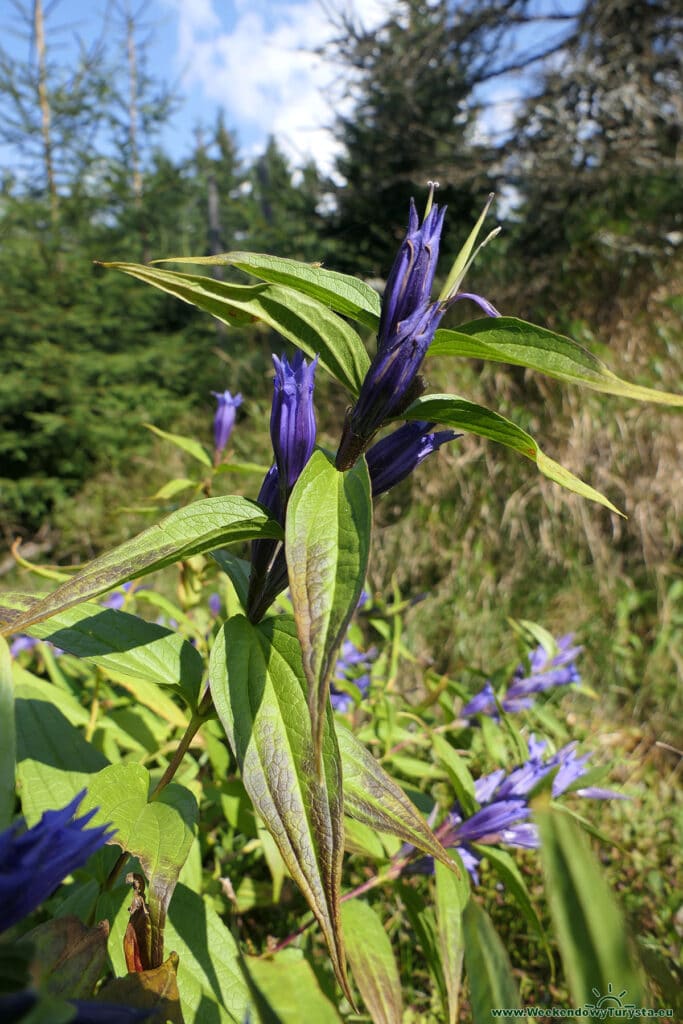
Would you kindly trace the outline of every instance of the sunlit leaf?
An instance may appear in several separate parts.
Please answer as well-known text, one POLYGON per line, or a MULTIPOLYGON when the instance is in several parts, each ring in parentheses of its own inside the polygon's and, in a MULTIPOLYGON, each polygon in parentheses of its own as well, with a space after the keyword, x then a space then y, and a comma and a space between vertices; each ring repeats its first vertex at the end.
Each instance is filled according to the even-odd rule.
MULTIPOLYGON (((471 898, 463 913, 463 921, 466 971, 469 984, 472 1019, 473 1024, 490 1024, 493 1009, 515 1009, 520 1007, 519 993, 506 950, 487 913, 471 898)), ((529 1021, 526 1015, 514 1016, 515 1020, 529 1021)))
POLYGON ((344 811, 350 817, 379 831, 388 833, 434 857, 452 870, 458 870, 453 862, 425 822, 422 816, 395 781, 387 774, 375 758, 349 730, 337 724, 337 736, 343 765, 344 783, 344 811))
POLYGON ((149 884, 147 895, 152 927, 152 967, 160 966, 163 959, 163 935, 167 909, 181 869, 192 845, 198 814, 197 803, 192 793, 184 787, 174 783, 167 785, 153 801, 149 800, 150 784, 149 771, 139 764, 119 764, 107 767, 90 780, 82 808, 99 808, 92 822, 99 824, 109 823, 118 831, 110 841, 139 859, 149 884))
POLYGON ((511 317, 476 319, 454 330, 442 329, 438 331, 428 351, 429 356, 446 355, 461 356, 527 367, 559 380, 588 387, 594 390, 637 400, 683 407, 683 395, 671 393, 637 385, 621 379, 589 351, 569 338, 539 326, 511 317))
POLYGON ((435 865, 437 930, 440 957, 448 998, 448 1016, 449 1024, 454 1024, 458 1020, 459 996, 463 964, 464 948, 464 941, 462 915, 470 896, 469 877, 462 864, 460 878, 437 861, 435 865))
POLYGON ((403 1013, 400 978, 391 944, 380 919, 368 904, 358 899, 347 900, 342 906, 342 920, 348 957, 354 979, 374 1024, 401 1024, 403 1013))
POLYGON ((403 415, 405 419, 431 421, 465 431, 501 443, 536 463, 537 467, 545 476, 569 490, 606 507, 619 515, 624 515, 607 498, 549 457, 542 451, 533 437, 506 418, 480 405, 456 396, 441 394, 436 394, 417 399, 403 415))
MULTIPOLYGON (((94 603, 85 603, 64 610, 46 620, 26 627, 28 635, 50 642, 59 648, 109 672, 177 689, 192 706, 196 699, 203 674, 203 661, 198 651, 181 636, 162 626, 148 622, 133 614, 113 609, 106 609, 94 603)), ((4 607, 20 612, 31 607, 33 603, 29 595, 3 594, 4 607)))
POLYGON ((141 577, 178 561, 234 542, 264 538, 282 538, 281 527, 259 506, 241 496, 209 498, 195 502, 170 514, 153 527, 99 557, 51 594, 37 601, 26 612, 19 614, 0 607, 0 616, 8 621, 12 632, 20 631, 55 614, 103 593, 125 582, 141 577))
POLYGON ((123 263, 106 263, 102 265, 119 270, 201 309, 229 325, 242 326, 259 321, 270 327, 310 356, 318 355, 320 364, 354 394, 358 393, 370 361, 364 346, 356 331, 320 301, 285 285, 268 283, 248 286, 236 285, 205 276, 185 274, 142 265, 123 263))
POLYGON ((337 652, 359 600, 365 579, 370 546, 372 511, 370 481, 365 461, 361 459, 347 472, 341 474, 323 451, 315 451, 299 478, 288 502, 285 535, 285 547, 292 603, 303 656, 303 665, 308 687, 308 705, 314 739, 316 763, 319 762, 324 724, 329 703, 329 680, 335 665, 337 652))
POLYGON ((196 265, 230 265, 264 281, 286 285, 295 290, 311 296, 335 311, 375 329, 378 325, 380 309, 380 297, 376 291, 359 278, 323 268, 319 266, 260 253, 244 252, 231 252, 207 257, 186 257, 155 260, 155 264, 171 262, 196 265))
POLYGON ((534 809, 541 840, 541 856, 547 885, 546 890, 563 964, 574 1003, 578 1006, 595 1002, 596 992, 604 996, 614 984, 627 991, 629 1003, 642 1004, 642 986, 629 943, 628 931, 598 862, 589 847, 585 836, 577 824, 568 817, 542 805, 539 799, 539 806, 534 809))
POLYGON ((210 664, 211 689, 215 706, 241 770, 244 785, 256 809, 277 844, 286 866, 303 892, 324 933, 339 982, 349 995, 339 917, 341 865, 343 853, 343 818, 341 764, 334 731, 333 715, 329 707, 323 745, 322 774, 316 770, 300 648, 293 619, 287 617, 267 618, 256 627, 240 614, 227 620, 215 641, 210 664))

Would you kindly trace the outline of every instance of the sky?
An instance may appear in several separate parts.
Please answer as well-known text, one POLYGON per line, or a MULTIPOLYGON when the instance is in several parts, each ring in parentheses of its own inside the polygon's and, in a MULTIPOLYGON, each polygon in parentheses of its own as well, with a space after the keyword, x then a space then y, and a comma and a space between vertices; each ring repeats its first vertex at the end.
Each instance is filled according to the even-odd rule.
MULTIPOLYGON (((348 10, 368 29, 379 23, 384 9, 384 0, 253 0, 147 0, 137 5, 131 0, 128 6, 135 13, 140 10, 140 38, 147 41, 149 71, 173 87, 182 96, 181 106, 159 139, 170 156, 179 158, 189 153, 197 127, 210 128, 222 107, 228 127, 236 133, 240 150, 247 158, 262 150, 269 135, 274 134, 294 165, 300 166, 312 157, 324 170, 331 170, 336 145, 328 128, 334 119, 334 68, 313 53, 333 35, 332 18, 348 10)), ((122 70, 126 69, 121 20, 115 9, 125 9, 125 0, 52 0, 45 0, 46 48, 59 60, 76 52, 76 37, 90 45, 104 29, 109 47, 120 41, 122 70)), ((15 60, 27 60, 31 43, 15 33, 20 23, 8 0, 0 0, 0 44, 15 60)))
MULTIPOLYGON (((198 127, 209 129, 223 108, 227 127, 235 132, 241 154, 248 159, 260 152, 272 133, 295 167, 312 158, 324 172, 332 172, 337 145, 329 129, 340 106, 337 68, 314 53, 334 34, 334 21, 345 12, 369 30, 380 24, 391 0, 136 0, 95 0, 44 0, 47 51, 58 61, 75 55, 77 37, 89 46, 104 31, 109 52, 119 49, 122 74, 126 67, 121 11, 129 9, 140 18, 139 38, 146 41, 149 72, 172 87, 182 99, 179 108, 158 139, 163 149, 175 160, 190 154, 198 127)), ((496 104, 487 108, 479 124, 479 138, 497 140, 513 120, 521 90, 520 81, 499 80, 489 86, 485 99, 496 104)), ((16 34, 18 21, 9 0, 0 0, 0 45, 18 62, 27 60, 31 41, 16 34)), ((0 146, 0 166, 12 163, 12 154, 0 146)), ((556 6, 573 0, 538 0, 538 5, 556 6)), ((32 0, 23 0, 25 6, 32 9, 32 0)))

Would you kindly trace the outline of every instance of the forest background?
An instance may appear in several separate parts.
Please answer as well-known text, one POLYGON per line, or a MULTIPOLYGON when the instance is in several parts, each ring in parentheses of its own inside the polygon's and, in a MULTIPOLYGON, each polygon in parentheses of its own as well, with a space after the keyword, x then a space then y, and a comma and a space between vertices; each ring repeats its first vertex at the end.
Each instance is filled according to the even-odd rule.
MULTIPOLYGON (((469 284, 503 311, 566 332, 631 380, 677 391, 683 379, 681 260, 683 209, 680 178, 683 23, 674 0, 588 0, 564 14, 560 6, 517 0, 395 0, 370 32, 356 17, 329 10, 334 31, 322 57, 334 64, 342 102, 333 129, 338 147, 333 170, 293 165, 274 137, 260 154, 247 157, 225 117, 197 126, 188 158, 173 157, 156 143, 181 99, 148 64, 143 16, 121 5, 108 8, 117 28, 75 62, 63 60, 40 2, 13 13, 31 41, 25 63, 0 48, 0 140, 11 157, 0 170, 0 510, 3 583, 14 584, 18 570, 9 549, 17 537, 27 558, 74 566, 135 532, 185 499, 164 496, 166 480, 186 475, 185 457, 144 426, 210 440, 215 391, 241 392, 244 398, 232 440, 237 461, 267 462, 272 353, 284 342, 261 325, 227 329, 191 308, 92 263, 248 250, 295 258, 382 281, 404 231, 410 195, 422 204, 428 179, 440 181, 439 200, 449 206, 441 267, 448 267, 490 191, 497 191, 501 236, 482 253, 469 284), (518 75, 514 117, 497 116, 495 95, 481 86, 518 75)), ((676 903, 673 803, 681 746, 683 436, 677 414, 564 388, 517 367, 439 360, 434 377, 511 417, 541 440, 548 452, 627 511, 626 522, 561 491, 504 451, 469 435, 432 459, 379 506, 371 590, 417 600, 407 615, 405 640, 418 668, 456 675, 464 664, 483 671, 514 649, 508 618, 534 619, 558 635, 573 629, 586 647, 583 693, 566 700, 580 728, 606 731, 625 781, 648 780, 629 839, 634 857, 614 859, 611 875, 639 922, 675 958, 683 926, 676 903)), ((343 412, 341 393, 321 379, 317 399, 321 440, 343 412)), ((224 493, 254 493, 259 473, 222 476, 224 493)), ((604 827, 616 829, 621 808, 603 808, 604 827)), ((479 315, 459 303, 449 323, 479 315)))

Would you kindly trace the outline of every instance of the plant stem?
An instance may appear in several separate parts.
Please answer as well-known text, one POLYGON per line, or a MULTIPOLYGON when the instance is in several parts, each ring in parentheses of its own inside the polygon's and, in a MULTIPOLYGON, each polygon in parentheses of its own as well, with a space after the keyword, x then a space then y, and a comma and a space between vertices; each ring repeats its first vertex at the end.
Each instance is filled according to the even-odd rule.
POLYGON ((163 775, 152 791, 149 797, 150 801, 156 800, 161 792, 173 778, 190 746, 193 739, 206 718, 199 710, 194 713, 176 750, 163 775))

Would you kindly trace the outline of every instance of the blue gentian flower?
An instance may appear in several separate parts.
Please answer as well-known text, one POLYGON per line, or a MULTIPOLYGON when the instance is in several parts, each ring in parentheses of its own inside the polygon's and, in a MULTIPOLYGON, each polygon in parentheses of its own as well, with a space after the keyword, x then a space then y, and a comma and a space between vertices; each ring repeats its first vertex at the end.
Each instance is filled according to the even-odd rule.
MULTIPOLYGON (((590 755, 576 756, 576 742, 568 744, 550 757, 545 756, 547 744, 531 735, 529 742, 529 759, 522 765, 509 772, 498 769, 477 779, 474 786, 476 799, 481 807, 467 818, 457 803, 444 823, 435 832, 444 847, 456 849, 472 878, 478 884, 478 865, 482 855, 472 848, 472 844, 487 845, 501 845, 519 848, 538 848, 539 838, 535 824, 528 820, 531 814, 528 798, 542 780, 555 772, 551 785, 552 797, 556 798, 568 791, 586 772, 586 766, 590 755)), ((625 799, 624 795, 611 790, 598 787, 586 787, 572 790, 580 797, 598 799, 625 799)), ((431 858, 421 858, 407 869, 411 871, 432 873, 433 865, 431 858)), ((399 856, 406 856, 413 848, 406 844, 402 847, 399 856)))
MULTIPOLYGON (((314 379, 317 356, 308 364, 298 351, 290 364, 284 354, 281 358, 273 357, 276 370, 270 428, 275 460, 264 479, 257 499, 283 527, 285 522, 286 507, 292 488, 313 452, 316 438, 316 425, 313 401, 314 379)), ((252 557, 247 609, 251 622, 258 622, 276 597, 287 586, 287 569, 282 542, 273 540, 259 540, 252 543, 252 557)))
POLYGON ((104 607, 116 610, 120 610, 124 607, 127 593, 130 591, 134 581, 130 581, 125 583, 118 589, 110 593, 101 603, 104 607))
POLYGON ((13 658, 23 652, 28 652, 34 650, 36 646, 41 642, 37 639, 26 635, 18 635, 10 644, 10 653, 13 658))
POLYGON ((316 424, 313 400, 315 371, 318 359, 317 355, 308 365, 301 351, 297 351, 290 365, 285 354, 280 358, 272 356, 275 367, 274 392, 270 422, 270 430, 276 464, 279 472, 280 484, 286 495, 290 493, 313 451, 316 438, 316 424))
POLYGON ((363 698, 367 695, 371 682, 371 668, 372 662, 377 653, 374 647, 367 651, 360 650, 352 641, 345 639, 342 645, 330 685, 330 698, 334 710, 345 713, 354 706, 354 700, 350 693, 336 686, 335 681, 340 684, 350 683, 357 687, 363 698))
POLYGON ((212 592, 209 596, 208 601, 208 607, 210 612, 214 618, 218 617, 221 611, 222 603, 220 594, 216 592, 212 592))
POLYGON ((229 441, 235 422, 237 409, 242 403, 242 397, 240 392, 233 397, 231 391, 227 390, 221 393, 212 391, 211 393, 217 400, 218 405, 214 419, 214 441, 216 460, 221 457, 229 441))
MULTIPOLYGON (((76 1014, 70 1018, 70 1024, 142 1024, 153 1019, 158 1019, 155 1010, 143 1009, 97 1001, 69 1000, 69 1004, 75 1008, 76 1014)), ((0 996, 0 1020, 5 1024, 19 1024, 26 1019, 28 1014, 38 1003, 38 994, 32 991, 20 991, 0 996)))
MULTIPOLYGON (((500 703, 506 712, 511 713, 530 708, 533 704, 532 695, 557 687, 578 683, 582 680, 575 660, 582 653, 583 647, 574 644, 574 634, 568 634, 557 641, 558 652, 551 657, 543 646, 539 645, 529 656, 529 669, 520 664, 517 668, 500 703)), ((497 719, 498 713, 492 684, 488 681, 480 692, 466 704, 461 713, 461 718, 468 719, 477 714, 484 714, 497 719)))
POLYGON ((419 370, 443 315, 454 302, 464 298, 474 299, 488 315, 499 315, 494 307, 482 297, 457 291, 467 266, 457 275, 448 291, 435 301, 430 301, 446 207, 440 209, 433 201, 433 183, 425 216, 421 226, 414 202, 411 198, 407 233, 396 257, 388 278, 382 303, 376 354, 365 377, 356 403, 347 416, 336 460, 337 469, 347 470, 366 449, 375 434, 386 422, 399 416, 424 390, 419 370))
POLYGON ((367 451, 366 458, 371 481, 373 498, 386 492, 408 476, 414 468, 442 445, 460 436, 452 430, 432 431, 435 424, 422 421, 414 421, 405 424, 375 444, 367 451))
POLYGON ((53 892, 66 876, 86 862, 90 855, 106 843, 116 832, 105 825, 85 830, 85 826, 96 813, 96 808, 79 818, 73 817, 85 793, 84 789, 71 803, 61 810, 45 812, 36 826, 25 830, 21 821, 16 822, 0 834, 0 931, 10 927, 25 917, 53 892))

